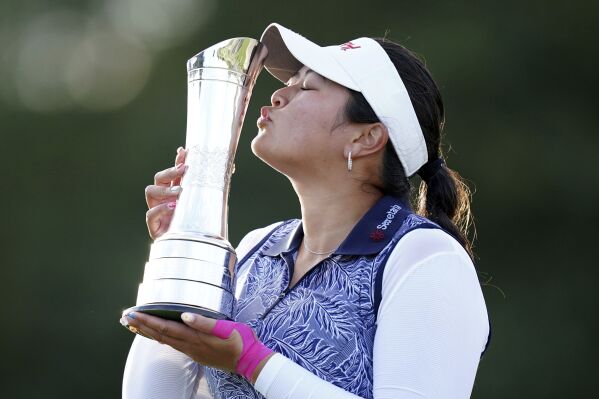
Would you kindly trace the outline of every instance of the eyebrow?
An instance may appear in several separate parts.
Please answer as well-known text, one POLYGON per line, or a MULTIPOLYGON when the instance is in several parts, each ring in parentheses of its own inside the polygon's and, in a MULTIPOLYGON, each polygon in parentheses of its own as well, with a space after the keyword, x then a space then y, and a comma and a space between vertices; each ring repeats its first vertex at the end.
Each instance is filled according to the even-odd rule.
MULTIPOLYGON (((289 82, 297 77, 299 73, 299 69, 295 74, 290 77, 286 83, 286 85, 289 85, 289 82)), ((308 76, 308 74, 313 73, 319 76, 318 73, 311 69, 309 69, 305 72, 304 77, 304 78, 308 76)))

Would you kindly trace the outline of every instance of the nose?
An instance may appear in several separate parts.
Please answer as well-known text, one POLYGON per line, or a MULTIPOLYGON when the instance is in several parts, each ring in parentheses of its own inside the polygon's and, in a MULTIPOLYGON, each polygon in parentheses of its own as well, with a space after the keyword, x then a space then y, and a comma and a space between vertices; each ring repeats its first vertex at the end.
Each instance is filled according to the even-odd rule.
POLYGON ((273 107, 277 108, 281 108, 285 106, 288 102, 289 100, 287 91, 288 87, 282 87, 274 92, 271 96, 271 103, 273 107))

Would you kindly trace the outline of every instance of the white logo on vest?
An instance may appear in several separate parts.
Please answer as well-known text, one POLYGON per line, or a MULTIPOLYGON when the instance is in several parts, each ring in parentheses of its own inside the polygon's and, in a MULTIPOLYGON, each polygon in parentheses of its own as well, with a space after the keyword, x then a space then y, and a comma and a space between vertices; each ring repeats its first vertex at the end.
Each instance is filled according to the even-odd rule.
POLYGON ((399 205, 394 205, 387 211, 387 215, 384 221, 378 225, 377 226, 378 229, 382 230, 386 230, 388 226, 392 223, 392 221, 397 213, 401 208, 399 205))

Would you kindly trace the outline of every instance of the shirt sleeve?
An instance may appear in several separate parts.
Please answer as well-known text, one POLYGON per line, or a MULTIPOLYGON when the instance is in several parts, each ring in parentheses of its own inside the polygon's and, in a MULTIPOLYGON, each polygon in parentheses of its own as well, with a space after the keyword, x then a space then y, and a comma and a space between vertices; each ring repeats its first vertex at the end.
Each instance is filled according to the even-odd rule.
POLYGON ((122 399, 187 399, 196 398, 196 392, 203 373, 203 367, 184 354, 167 345, 163 345, 155 341, 140 336, 136 336, 130 349, 123 377, 122 399))
MULTIPOLYGON (((374 399, 410 399, 414 398, 465 399, 470 397, 478 364, 488 336, 488 322, 486 308, 474 266, 460 244, 441 230, 417 229, 405 235, 388 258, 383 277, 382 299, 379 309, 373 354, 374 399)), ((276 353, 267 363, 259 375, 255 385, 256 389, 268 399, 283 399, 318 398, 341 399, 358 397, 323 380, 281 355, 276 353)))

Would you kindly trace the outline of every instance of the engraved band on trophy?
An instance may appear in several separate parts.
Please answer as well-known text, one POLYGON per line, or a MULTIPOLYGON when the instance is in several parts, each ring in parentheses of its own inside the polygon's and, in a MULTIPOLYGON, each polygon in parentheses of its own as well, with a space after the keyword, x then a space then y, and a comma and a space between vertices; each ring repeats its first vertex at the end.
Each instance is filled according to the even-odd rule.
POLYGON ((145 266, 143 281, 139 286, 136 305, 124 312, 139 311, 178 321, 182 312, 191 312, 218 319, 231 318, 235 299, 232 291, 230 270, 236 261, 236 254, 228 240, 227 223, 229 186, 234 167, 234 158, 243 121, 254 84, 262 68, 266 50, 257 40, 249 38, 235 38, 221 42, 202 51, 187 62, 188 88, 186 141, 187 156, 185 162, 188 168, 181 182, 182 190, 168 231, 152 244, 148 261, 145 266))

